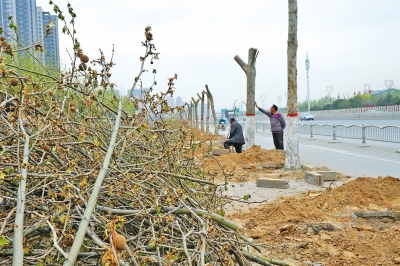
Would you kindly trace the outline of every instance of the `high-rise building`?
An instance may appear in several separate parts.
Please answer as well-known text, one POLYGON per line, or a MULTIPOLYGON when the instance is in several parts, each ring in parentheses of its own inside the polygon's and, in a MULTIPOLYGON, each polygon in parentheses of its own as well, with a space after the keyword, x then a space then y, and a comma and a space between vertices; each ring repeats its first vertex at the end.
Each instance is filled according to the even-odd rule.
POLYGON ((58 19, 56 15, 52 15, 51 16, 49 12, 42 12, 42 16, 43 28, 44 31, 46 25, 50 23, 52 20, 55 24, 55 27, 51 30, 53 30, 53 34, 48 35, 46 39, 44 40, 45 56, 45 61, 46 65, 51 65, 55 69, 59 69, 60 67, 59 45, 58 26, 58 19))
POLYGON ((0 25, 3 29, 3 33, 1 35, 5 37, 7 41, 16 45, 19 44, 24 46, 24 47, 33 45, 35 42, 39 42, 44 36, 45 27, 51 19, 56 26, 52 29, 53 33, 46 38, 43 43, 45 51, 45 56, 36 53, 36 55, 41 62, 58 70, 60 66, 59 46, 58 23, 58 17, 47 12, 43 12, 42 8, 36 6, 36 0, 0 0, 0 25), (7 18, 11 15, 13 23, 18 26, 18 41, 13 29, 9 29, 10 22, 7 18))
POLYGON ((165 99, 170 107, 175 107, 174 98, 170 96, 166 96, 165 99))
POLYGON ((36 4, 36 0, 15 0, 16 6, 16 15, 15 19, 18 26, 18 42, 25 47, 31 45, 37 41, 37 19, 36 4))
POLYGON ((14 31, 8 27, 10 23, 8 19, 9 16, 13 16, 12 17, 15 22, 16 14, 16 1, 14 0, 0 0, 0 25, 3 29, 4 33, 3 32, 2 36, 5 36, 8 42, 11 42, 12 38, 6 36, 11 36, 15 37, 14 31))
POLYGON ((132 89, 128 90, 128 96, 131 96, 138 99, 142 99, 144 98, 144 94, 150 90, 147 88, 142 88, 140 89, 133 89, 133 92, 132 89))
POLYGON ((175 102, 176 106, 180 106, 184 105, 183 101, 181 96, 177 96, 175 99, 175 102))
MULTIPOLYGON (((36 16, 37 18, 37 40, 38 42, 42 40, 44 36, 43 23, 43 15, 42 17, 43 9, 39 6, 36 8, 37 12, 36 16)), ((37 55, 36 56, 41 63, 44 64, 45 64, 45 57, 44 53, 40 52, 39 52, 35 54, 37 55)))

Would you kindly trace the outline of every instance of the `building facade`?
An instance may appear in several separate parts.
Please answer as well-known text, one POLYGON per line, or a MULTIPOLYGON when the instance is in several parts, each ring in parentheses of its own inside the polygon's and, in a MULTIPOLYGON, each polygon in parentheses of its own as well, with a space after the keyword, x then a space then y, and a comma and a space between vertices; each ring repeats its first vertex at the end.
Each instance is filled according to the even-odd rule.
POLYGON ((49 66, 53 66, 54 69, 59 69, 60 67, 59 43, 58 26, 58 19, 56 15, 52 15, 48 12, 42 12, 42 29, 46 29, 44 27, 52 21, 55 23, 55 27, 51 30, 53 30, 53 34, 48 35, 44 40, 43 45, 44 43, 45 53, 45 64, 49 66))
POLYGON ((60 67, 58 19, 56 15, 52 15, 48 12, 44 12, 42 8, 36 6, 36 0, 0 0, 0 25, 3 29, 1 36, 4 36, 8 42, 25 47, 33 45, 43 39, 46 25, 47 25, 51 19, 56 25, 53 29, 53 34, 49 35, 41 44, 43 44, 45 50, 45 54, 41 53, 35 53, 36 57, 41 63, 58 70, 60 67), (15 34, 14 30, 9 28, 10 22, 7 18, 11 15, 13 23, 18 26, 18 39, 15 34))
POLYGON ((181 96, 177 96, 175 99, 175 102, 176 106, 180 106, 184 105, 184 103, 181 96))
POLYGON ((16 17, 13 17, 14 21, 16 20, 18 27, 18 43, 24 47, 31 45, 38 40, 37 37, 37 29, 38 31, 37 23, 36 0, 15 0, 16 12, 16 17))
POLYGON ((3 32, 2 36, 5 36, 8 42, 9 40, 9 42, 13 39, 10 37, 6 37, 8 36, 13 36, 15 39, 15 35, 12 29, 8 28, 10 23, 7 17, 12 16, 15 22, 16 14, 16 1, 14 0, 0 0, 0 25, 3 29, 4 33, 3 32))

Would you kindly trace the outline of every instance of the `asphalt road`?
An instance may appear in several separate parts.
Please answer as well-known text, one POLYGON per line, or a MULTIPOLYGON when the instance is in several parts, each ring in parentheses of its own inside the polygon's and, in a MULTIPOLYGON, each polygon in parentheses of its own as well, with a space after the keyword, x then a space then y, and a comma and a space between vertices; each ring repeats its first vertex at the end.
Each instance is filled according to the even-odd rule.
POLYGON ((338 124, 345 125, 371 125, 386 126, 391 125, 400 126, 400 119, 396 119, 384 120, 383 119, 379 120, 317 120, 319 119, 312 121, 299 121, 299 123, 304 123, 304 124, 308 123, 319 124, 333 124, 340 125, 338 124))
MULTIPOLYGON (((325 166, 335 171, 355 177, 363 176, 374 177, 391 175, 400 179, 400 153, 395 152, 400 150, 400 143, 395 143, 366 141, 370 147, 359 147, 361 140, 345 139, 340 139, 341 143, 329 143, 331 137, 315 136, 316 140, 309 140, 309 136, 300 134, 300 156, 301 162, 317 166, 325 166)), ((256 133, 256 144, 267 149, 274 149, 272 135, 265 133, 256 133)))
MULTIPOLYGON (((317 119, 313 121, 299 121, 299 123, 307 124, 311 123, 316 124, 326 124, 347 125, 373 125, 384 126, 391 125, 400 126, 400 119, 370 119, 352 120, 346 119, 348 120, 337 120, 339 119, 331 120, 319 120, 317 119)), ((269 118, 266 116, 256 116, 256 122, 264 122, 269 123, 269 118)), ((243 118, 237 121, 244 126, 245 122, 243 118)))

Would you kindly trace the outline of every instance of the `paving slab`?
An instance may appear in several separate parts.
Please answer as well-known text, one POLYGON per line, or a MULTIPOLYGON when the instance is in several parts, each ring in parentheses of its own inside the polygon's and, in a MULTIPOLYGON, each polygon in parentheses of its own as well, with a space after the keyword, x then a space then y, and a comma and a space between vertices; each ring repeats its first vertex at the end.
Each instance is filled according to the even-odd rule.
POLYGON ((284 164, 263 164, 262 167, 265 168, 272 168, 279 169, 284 167, 284 164))
POLYGON ((280 179, 262 178, 258 178, 256 181, 256 185, 257 187, 270 188, 281 189, 285 189, 289 188, 289 184, 288 180, 280 179))
POLYGON ((331 181, 335 181, 337 180, 336 176, 336 172, 332 171, 321 171, 317 170, 319 171, 314 171, 322 175, 324 180, 324 182, 331 181))
POLYGON ((212 149, 212 153, 211 151, 212 154, 217 156, 225 154, 229 154, 230 152, 230 150, 226 149, 212 149))
POLYGON ((322 186, 324 182, 324 180, 323 175, 318 173, 319 172, 313 171, 309 171, 305 172, 305 181, 311 184, 318 186, 322 186))

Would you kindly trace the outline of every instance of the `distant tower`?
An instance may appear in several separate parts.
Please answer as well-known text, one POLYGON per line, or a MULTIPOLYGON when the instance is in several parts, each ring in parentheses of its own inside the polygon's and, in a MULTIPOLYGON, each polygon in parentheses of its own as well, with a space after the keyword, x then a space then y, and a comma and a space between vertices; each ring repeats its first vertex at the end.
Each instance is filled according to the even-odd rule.
POLYGON ((59 43, 58 23, 58 19, 56 15, 52 15, 51 16, 49 12, 42 12, 42 15, 43 29, 45 29, 45 26, 51 21, 55 22, 55 27, 52 28, 54 34, 50 34, 44 41, 44 47, 46 51, 45 56, 45 61, 47 65, 51 65, 55 69, 59 69, 60 67, 59 43))
POLYGON ((309 76, 308 72, 310 68, 310 62, 308 58, 308 52, 306 55, 305 65, 307 73, 307 94, 308 108, 308 112, 310 112, 310 101, 309 84, 309 76))

